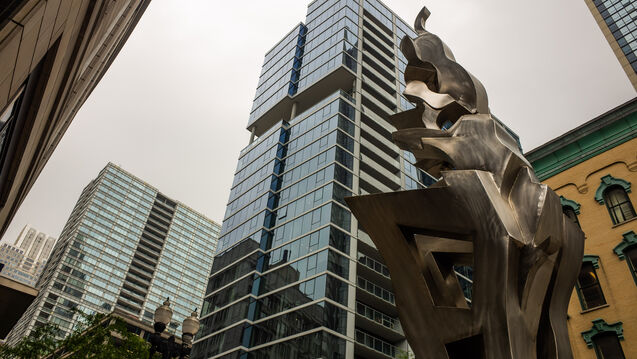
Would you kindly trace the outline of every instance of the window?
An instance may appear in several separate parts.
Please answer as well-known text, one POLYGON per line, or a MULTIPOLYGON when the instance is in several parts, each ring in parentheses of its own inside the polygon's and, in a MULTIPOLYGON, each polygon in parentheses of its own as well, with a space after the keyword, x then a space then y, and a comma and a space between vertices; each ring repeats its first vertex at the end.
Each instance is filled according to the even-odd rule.
POLYGON ((562 209, 563 213, 574 223, 581 227, 579 222, 578 219, 577 215, 575 211, 572 207, 568 206, 563 206, 562 209))
POLYGON ((587 257, 582 265, 577 282, 577 290, 583 310, 586 310, 604 305, 606 302, 595 270, 597 262, 597 259, 587 261, 587 257))
POLYGON ((625 233, 624 232, 622 240, 613 250, 620 260, 626 260, 630 271, 636 284, 637 284, 637 234, 633 231, 629 231, 625 233))
POLYGON ((16 122, 15 118, 17 117, 21 104, 24 92, 24 85, 18 93, 14 98, 2 112, 0 112, 0 160, 5 156, 6 148, 13 131, 16 122))
POLYGON ((625 357, 618 338, 615 332, 605 332, 596 335, 593 337, 593 341, 596 354, 598 359, 624 359, 625 357))
POLYGON ((604 191, 604 199, 610 214, 612 220, 614 224, 618 224, 633 218, 636 216, 633 206, 624 188, 620 186, 612 186, 604 191))
POLYGON ((624 340, 622 322, 618 322, 610 324, 603 319, 596 319, 592 321, 593 326, 588 330, 581 333, 582 337, 586 343, 587 347, 595 350, 596 356, 599 359, 626 359, 619 340, 624 340))
POLYGON ((637 245, 632 245, 634 246, 628 248, 628 249, 624 250, 625 257, 628 263, 628 265, 633 275, 633 277, 637 279, 637 245))
POLYGON ((562 210, 563 214, 567 217, 574 223, 581 227, 578 218, 579 213, 580 215, 580 210, 581 206, 580 204, 563 196, 560 196, 560 202, 562 206, 562 210))

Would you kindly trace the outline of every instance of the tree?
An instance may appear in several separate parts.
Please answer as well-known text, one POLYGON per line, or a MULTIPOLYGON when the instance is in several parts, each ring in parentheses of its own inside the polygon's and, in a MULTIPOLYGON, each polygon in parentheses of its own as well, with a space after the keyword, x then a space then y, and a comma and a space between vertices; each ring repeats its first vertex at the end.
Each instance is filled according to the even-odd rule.
POLYGON ((4 359, 15 358, 40 358, 52 353, 58 347, 58 343, 55 337, 58 330, 57 326, 52 324, 48 324, 37 328, 27 337, 23 338, 16 346, 12 347, 5 345, 0 346, 0 358, 4 359))
POLYGON ((149 359, 149 344, 135 334, 128 331, 126 323, 121 319, 115 316, 99 314, 89 315, 76 311, 81 317, 79 323, 73 333, 61 341, 56 340, 56 334, 60 331, 57 326, 49 323, 36 329, 27 337, 23 339, 16 345, 12 347, 6 346, 0 346, 0 359, 55 359, 59 358, 80 359, 86 358, 103 359, 136 358, 149 359))
POLYGON ((398 349, 398 352, 396 356, 397 359, 415 359, 415 356, 413 352, 409 351, 404 351, 400 349, 398 349))

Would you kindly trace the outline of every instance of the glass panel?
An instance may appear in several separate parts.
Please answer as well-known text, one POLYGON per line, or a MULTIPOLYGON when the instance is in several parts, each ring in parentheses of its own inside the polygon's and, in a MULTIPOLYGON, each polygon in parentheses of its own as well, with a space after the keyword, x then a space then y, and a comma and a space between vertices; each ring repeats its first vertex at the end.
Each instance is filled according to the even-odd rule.
POLYGON ((0 160, 2 160, 5 154, 4 148, 6 144, 7 138, 11 136, 12 129, 14 126, 15 118, 19 111, 21 100, 23 96, 23 92, 24 86, 23 86, 15 97, 13 101, 8 104, 8 105, 2 113, 0 113, 0 160))
POLYGON ((579 275, 577 284, 581 298, 583 311, 584 310, 600 306, 606 304, 606 303, 595 269, 592 263, 587 262, 583 264, 579 275))
POLYGON ((635 217, 636 216, 635 211, 625 190, 619 186, 612 186, 604 192, 604 199, 610 213, 613 223, 616 224, 626 221, 635 217))
POLYGON ((614 332, 607 332, 605 333, 599 334, 593 337, 593 341, 595 345, 596 352, 598 359, 624 359, 625 357, 617 336, 614 332))
POLYGON ((572 207, 568 206, 563 206, 562 208, 563 212, 572 222, 578 224, 576 225, 580 226, 577 215, 572 207))
POLYGON ((625 255, 632 273, 635 279, 637 280, 637 245, 633 245, 624 251, 625 255))

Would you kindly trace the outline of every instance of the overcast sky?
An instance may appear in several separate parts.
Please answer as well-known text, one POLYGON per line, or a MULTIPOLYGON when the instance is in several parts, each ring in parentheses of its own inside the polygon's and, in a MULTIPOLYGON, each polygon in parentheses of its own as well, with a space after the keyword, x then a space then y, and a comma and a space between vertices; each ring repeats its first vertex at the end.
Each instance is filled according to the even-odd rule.
MULTIPOLYGON (((111 160, 154 186, 168 196, 184 203, 221 223, 240 149, 248 144, 249 133, 245 130, 264 54, 296 24, 304 21, 309 0, 253 0, 231 1, 189 0, 153 0, 130 38, 106 74, 81 109, 16 215, 2 241, 14 241, 23 226, 29 224, 53 236, 59 235, 82 189, 111 160)), ((523 147, 527 151, 635 97, 635 93, 583 0, 549 0, 527 1, 495 0, 386 0, 385 4, 410 24, 424 4, 432 13, 427 26, 451 47, 458 62, 482 81, 488 93, 492 112, 520 135, 523 147)))

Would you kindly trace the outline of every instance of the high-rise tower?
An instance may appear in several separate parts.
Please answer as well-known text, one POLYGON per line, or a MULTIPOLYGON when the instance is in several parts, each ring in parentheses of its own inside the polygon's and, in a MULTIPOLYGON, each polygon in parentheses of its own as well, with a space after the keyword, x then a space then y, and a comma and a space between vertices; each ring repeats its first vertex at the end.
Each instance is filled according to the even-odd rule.
POLYGON ((36 230, 35 228, 25 226, 13 245, 4 242, 0 247, 0 262, 5 265, 0 275, 4 276, 31 286, 35 287, 56 241, 56 239, 36 230))
MULTIPOLYGON (((308 7, 306 22, 296 26, 266 54, 248 124, 252 136, 250 144, 241 151, 202 310, 202 326, 193 349, 192 358, 275 358, 279 359, 306 358, 392 358, 408 348, 397 314, 389 273, 371 240, 350 213, 343 200, 345 196, 419 188, 434 183, 435 179, 415 167, 413 155, 394 146, 391 134, 395 129, 385 120, 389 115, 413 107, 401 94, 405 87, 402 76, 407 62, 398 49, 402 36, 416 37, 413 29, 377 0, 315 0, 308 7)), ((459 275, 470 302, 470 269, 464 267, 459 275)))
POLYGON ((174 314, 167 330, 180 335, 179 325, 202 301, 206 279, 210 270, 219 232, 218 225, 185 205, 169 198, 147 183, 110 163, 85 187, 64 228, 38 284, 40 293, 6 339, 12 344, 46 322, 56 323, 64 334, 70 333, 79 316, 72 309, 78 309, 86 313, 109 313, 116 307, 152 325, 154 311, 169 296, 174 314))
POLYGON ((584 0, 611 47, 614 53, 633 86, 637 91, 637 0, 584 0))

